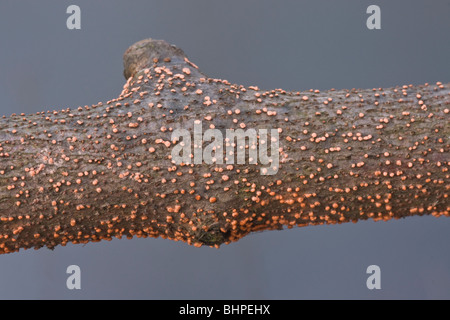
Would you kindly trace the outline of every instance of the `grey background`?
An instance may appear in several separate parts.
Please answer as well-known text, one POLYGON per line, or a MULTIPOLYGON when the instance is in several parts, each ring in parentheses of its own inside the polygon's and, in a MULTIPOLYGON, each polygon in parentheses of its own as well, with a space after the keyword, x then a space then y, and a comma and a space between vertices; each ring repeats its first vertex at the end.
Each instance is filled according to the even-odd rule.
MULTIPOLYGON (((0 114, 27 113, 91 104, 117 97, 125 81, 122 75, 122 53, 134 42, 149 37, 166 40, 180 47, 207 75, 246 85, 256 85, 264 89, 281 88, 291 90, 380 87, 450 80, 450 1, 251 1, 247 0, 219 1, 0 1, 0 114), (381 30, 370 31, 366 27, 366 9, 371 3, 381 6, 381 30), (68 30, 66 9, 71 3, 81 7, 81 30, 68 30)), ((61 246, 53 250, 28 250, 0 256, 0 299, 75 299, 79 298, 214 299, 450 299, 450 218, 414 217, 398 221, 319 226, 254 234, 220 249, 190 247, 184 243, 160 239, 139 239, 61 246), (66 290, 66 267, 72 264, 80 265, 82 275, 81 290, 66 290), (366 269, 371 263, 381 267, 381 290, 368 290, 366 269)))

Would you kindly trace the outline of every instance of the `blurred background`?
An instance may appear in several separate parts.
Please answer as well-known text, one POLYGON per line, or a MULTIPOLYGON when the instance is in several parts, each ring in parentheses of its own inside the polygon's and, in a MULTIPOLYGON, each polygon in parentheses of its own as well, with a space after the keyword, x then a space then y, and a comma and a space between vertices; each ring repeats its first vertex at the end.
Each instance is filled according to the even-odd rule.
MULTIPOLYGON (((348 1, 286 1, 251 0, 213 1, 208 0, 122 1, 10 1, 0 2, 0 115, 72 108, 118 97, 124 83, 122 55, 131 44, 145 38, 163 39, 182 48, 190 59, 207 75, 243 85, 256 85, 263 89, 282 88, 288 90, 372 88, 450 81, 450 0, 348 1), (366 9, 371 3, 381 7, 381 30, 368 30, 366 9), (81 30, 68 30, 66 8, 73 3, 81 8, 81 30)), ((0 299, 450 299, 450 218, 412 217, 405 220, 309 227, 258 233, 216 250, 208 247, 196 248, 183 243, 160 239, 132 239, 58 247, 53 251, 46 249, 22 251, 0 256, 0 299), (368 290, 366 268, 373 263, 381 267, 381 290, 368 290), (66 268, 74 263, 81 268, 81 290, 68 290, 66 268)))

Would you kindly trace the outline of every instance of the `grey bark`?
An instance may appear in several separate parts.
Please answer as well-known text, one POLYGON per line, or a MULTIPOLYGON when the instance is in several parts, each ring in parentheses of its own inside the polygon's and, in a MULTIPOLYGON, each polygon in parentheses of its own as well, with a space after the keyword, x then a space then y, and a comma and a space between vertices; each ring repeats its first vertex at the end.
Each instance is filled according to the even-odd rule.
POLYGON ((216 246, 238 240, 251 232, 311 225, 339 223, 369 219, 386 220, 415 215, 448 216, 450 211, 449 192, 449 127, 450 84, 406 85, 390 88, 289 92, 280 89, 265 91, 206 77, 186 56, 183 51, 162 41, 147 39, 132 45, 124 54, 124 72, 127 82, 119 97, 97 105, 26 115, 14 115, 0 119, 0 253, 10 253, 21 249, 109 240, 113 237, 161 237, 197 245, 216 246), (259 164, 174 164, 170 153, 176 143, 170 140, 174 129, 193 131, 194 120, 202 120, 204 130, 213 127, 224 131, 231 128, 260 129, 280 128, 280 164, 276 175, 263 175, 259 164))

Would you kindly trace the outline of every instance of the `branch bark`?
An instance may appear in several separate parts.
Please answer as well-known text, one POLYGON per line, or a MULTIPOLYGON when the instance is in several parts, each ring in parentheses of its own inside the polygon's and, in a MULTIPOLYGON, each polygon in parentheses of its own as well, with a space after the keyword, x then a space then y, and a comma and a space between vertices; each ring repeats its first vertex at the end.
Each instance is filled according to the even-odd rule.
POLYGON ((10 253, 21 249, 109 240, 113 237, 159 237, 184 241, 190 244, 216 246, 238 240, 250 232, 287 227, 340 223, 370 219, 381 220, 417 215, 449 216, 450 208, 448 194, 449 186, 450 84, 407 85, 391 88, 288 92, 280 89, 265 91, 206 77, 186 56, 183 51, 160 40, 146 39, 131 46, 124 54, 124 75, 128 79, 119 97, 96 105, 27 115, 23 114, 0 118, 0 253, 10 253), (170 140, 174 129, 185 129, 192 133, 195 120, 202 121, 203 129, 214 128, 223 131, 232 128, 279 129, 280 162, 275 175, 262 175, 260 164, 176 164, 170 154, 177 142, 170 140))

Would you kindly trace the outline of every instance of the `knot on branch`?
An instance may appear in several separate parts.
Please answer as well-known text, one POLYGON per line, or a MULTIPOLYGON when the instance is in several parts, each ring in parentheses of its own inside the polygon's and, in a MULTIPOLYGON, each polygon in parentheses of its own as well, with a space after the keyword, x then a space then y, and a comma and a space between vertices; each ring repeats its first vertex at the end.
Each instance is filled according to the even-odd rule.
POLYGON ((182 50, 173 45, 170 44, 163 40, 157 40, 149 38, 137 42, 128 48, 124 54, 123 60, 124 64, 124 75, 126 79, 134 76, 139 71, 143 69, 148 68, 159 62, 163 62, 166 64, 173 64, 180 65, 189 63, 185 54, 182 50))

